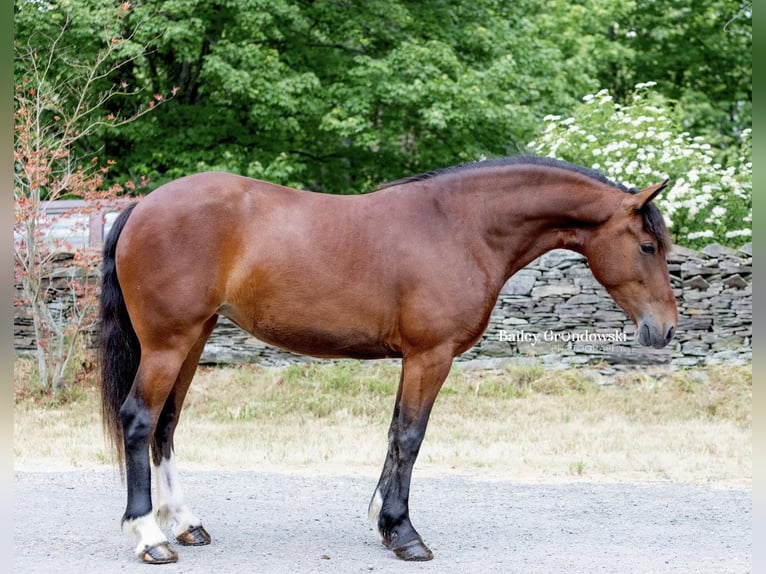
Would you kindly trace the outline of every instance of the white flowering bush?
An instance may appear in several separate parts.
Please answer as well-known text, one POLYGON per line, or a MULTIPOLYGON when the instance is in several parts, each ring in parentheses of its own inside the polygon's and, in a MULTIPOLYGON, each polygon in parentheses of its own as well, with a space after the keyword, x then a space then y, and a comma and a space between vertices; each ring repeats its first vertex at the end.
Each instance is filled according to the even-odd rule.
POLYGON ((713 242, 735 247, 752 240, 752 137, 749 129, 740 134, 740 148, 719 154, 734 159, 724 166, 718 159, 716 150, 702 140, 680 129, 671 105, 659 95, 651 91, 654 82, 637 84, 628 105, 616 103, 606 89, 586 96, 571 117, 545 116, 546 128, 538 140, 529 145, 535 154, 559 158, 600 170, 613 180, 632 187, 642 188, 667 178, 671 180, 669 188, 658 197, 656 202, 662 211, 675 242, 688 247, 700 247, 713 242))

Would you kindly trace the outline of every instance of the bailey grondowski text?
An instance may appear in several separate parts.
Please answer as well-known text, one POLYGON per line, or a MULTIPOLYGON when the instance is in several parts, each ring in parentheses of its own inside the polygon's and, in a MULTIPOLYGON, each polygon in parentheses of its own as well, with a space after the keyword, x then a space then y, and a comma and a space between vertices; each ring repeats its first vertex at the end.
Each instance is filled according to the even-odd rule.
POLYGON ((564 344, 568 349, 586 351, 593 351, 626 350, 625 346, 630 344, 631 336, 621 330, 603 331, 579 330, 555 330, 549 329, 539 332, 521 329, 501 330, 496 334, 499 341, 513 344, 534 346, 540 343, 557 343, 564 344))

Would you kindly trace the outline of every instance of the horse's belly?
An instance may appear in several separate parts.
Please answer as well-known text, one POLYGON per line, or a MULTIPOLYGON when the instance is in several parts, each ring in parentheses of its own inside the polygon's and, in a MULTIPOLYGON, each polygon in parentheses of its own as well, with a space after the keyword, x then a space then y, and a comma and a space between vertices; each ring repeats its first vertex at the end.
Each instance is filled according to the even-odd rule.
POLYGON ((366 332, 340 331, 326 331, 320 328, 312 329, 305 327, 288 330, 258 326, 250 331, 259 340, 291 352, 323 358, 342 358, 373 359, 393 357, 401 357, 401 352, 382 340, 371 337, 366 332))
POLYGON ((320 334, 313 333, 296 336, 294 334, 273 336, 254 333, 255 336, 265 342, 291 352, 323 358, 378 359, 382 358, 401 357, 401 352, 388 346, 381 342, 367 341, 357 338, 324 333, 320 334))
POLYGON ((315 308, 312 313, 308 307, 302 311, 286 308, 281 312, 275 313, 265 312, 243 317, 233 309, 221 309, 221 313, 255 337, 264 342, 294 353, 324 358, 347 358, 368 359, 401 357, 400 347, 386 331, 378 326, 374 320, 363 321, 361 316, 349 317, 342 313, 317 314, 315 308))

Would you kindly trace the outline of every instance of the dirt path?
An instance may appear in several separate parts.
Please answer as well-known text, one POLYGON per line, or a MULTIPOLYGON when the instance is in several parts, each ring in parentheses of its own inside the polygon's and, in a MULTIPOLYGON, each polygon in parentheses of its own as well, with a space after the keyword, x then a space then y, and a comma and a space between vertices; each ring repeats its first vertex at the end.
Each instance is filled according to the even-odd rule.
POLYGON ((119 531, 119 520, 124 508, 124 489, 115 470, 81 470, 64 472, 15 472, 15 573, 60 574, 163 573, 236 574, 255 572, 283 574, 388 572, 409 574, 490 573, 604 573, 743 574, 751 571, 752 541, 752 491, 670 483, 611 483, 522 484, 451 477, 415 476, 411 498, 412 520, 436 555, 432 562, 415 564, 400 562, 377 541, 367 522, 366 510, 377 476, 312 476, 269 472, 187 471, 182 473, 187 497, 214 538, 212 547, 179 549, 179 563, 160 567, 144 566, 132 554, 129 542, 119 531))

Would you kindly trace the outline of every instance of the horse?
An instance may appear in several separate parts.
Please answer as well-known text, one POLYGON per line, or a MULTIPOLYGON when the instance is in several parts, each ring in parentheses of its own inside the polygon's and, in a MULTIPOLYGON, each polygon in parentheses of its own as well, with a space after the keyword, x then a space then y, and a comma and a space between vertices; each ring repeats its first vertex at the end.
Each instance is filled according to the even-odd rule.
POLYGON ((160 527, 167 524, 179 545, 207 545, 212 539, 183 496, 174 455, 174 437, 185 398, 207 339, 221 314, 263 342, 297 353, 322 358, 401 359, 401 369, 382 471, 368 508, 369 519, 384 545, 404 561, 430 560, 434 555, 409 520, 409 496, 412 473, 435 400, 455 358, 481 338, 503 285, 514 273, 550 249, 563 248, 584 254, 594 276, 635 324, 637 343, 661 349, 674 337, 678 314, 665 258, 671 243, 662 215, 652 200, 667 186, 668 180, 640 190, 615 183, 600 172, 559 160, 534 156, 518 156, 467 163, 392 182, 363 195, 343 196, 299 190, 223 172, 197 173, 162 185, 120 213, 104 243, 100 303, 101 406, 105 430, 114 445, 128 495, 121 529, 134 539, 136 556, 145 563, 175 563, 179 554, 160 527), (156 509, 152 504, 152 473, 156 484, 156 509))

